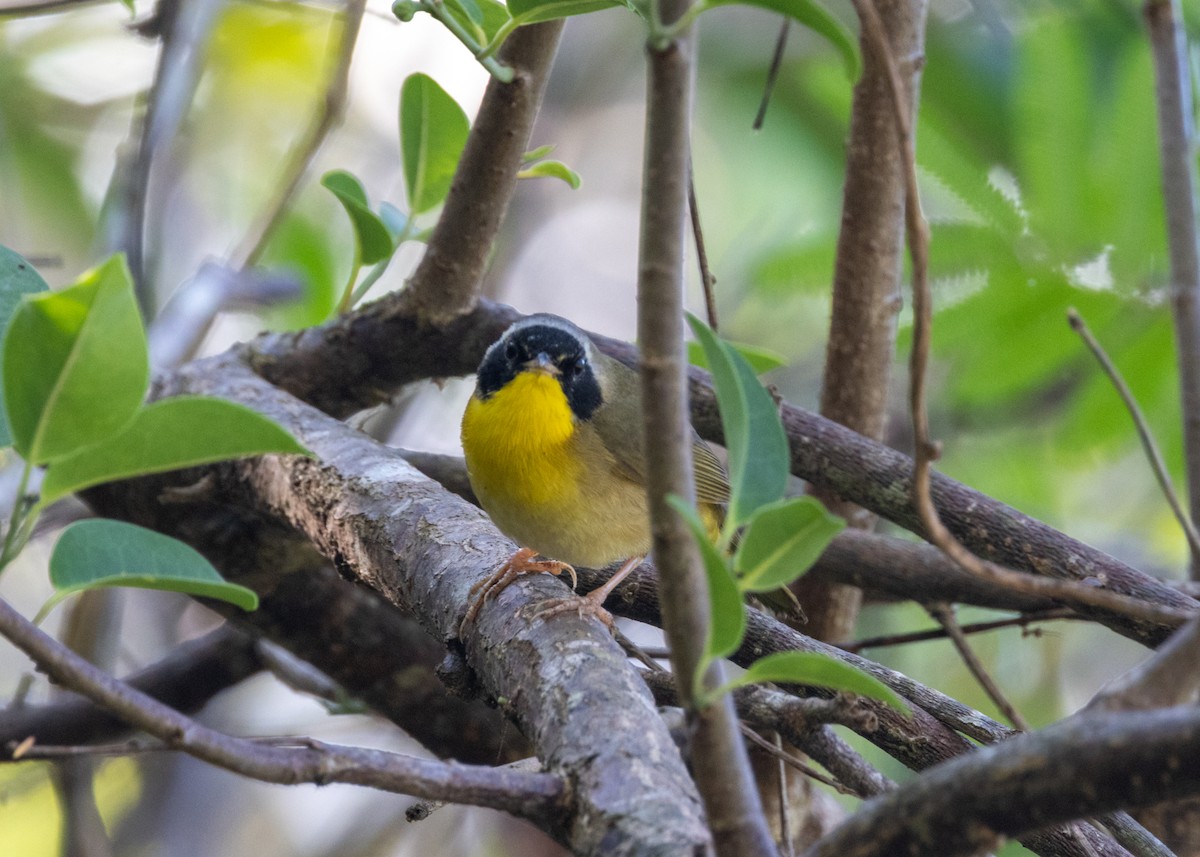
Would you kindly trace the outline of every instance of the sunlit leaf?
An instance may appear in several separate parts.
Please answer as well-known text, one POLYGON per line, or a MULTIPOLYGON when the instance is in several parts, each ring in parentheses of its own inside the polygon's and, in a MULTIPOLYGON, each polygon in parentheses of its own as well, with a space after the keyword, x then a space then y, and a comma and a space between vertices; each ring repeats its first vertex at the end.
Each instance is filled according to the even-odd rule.
POLYGON ((351 220, 359 250, 359 258, 363 264, 372 265, 389 257, 394 249, 393 239, 383 220, 370 209, 364 188, 356 177, 344 170, 333 170, 322 176, 321 184, 332 192, 343 206, 351 220))
POLYGON ((115 433, 132 418, 144 397, 149 377, 146 339, 128 271, 122 257, 115 257, 84 275, 76 285, 62 291, 26 297, 12 317, 4 343, 4 398, 16 450, 28 461, 37 465, 72 453, 115 433))
POLYGON ((897 694, 877 679, 848 664, 820 653, 789 651, 768 655, 753 663, 744 673, 725 685, 721 690, 729 690, 750 684, 766 682, 781 682, 829 688, 834 690, 853 693, 879 700, 906 714, 910 711, 908 704, 897 694))
POLYGON ((115 436, 51 464, 42 485, 41 505, 46 505, 60 497, 93 485, 133 476, 179 469, 229 459, 268 453, 306 454, 306 450, 288 432, 271 420, 246 407, 223 399, 195 397, 177 397, 153 403, 140 410, 130 423, 115 436))
POLYGON ((193 548, 168 536, 124 522, 101 519, 74 522, 63 531, 56 544, 50 560, 50 576, 56 592, 51 602, 41 613, 71 594, 100 587, 125 586, 173 591, 226 601, 246 610, 256 610, 259 598, 252 590, 226 582, 211 564, 193 548))
POLYGON ((448 191, 469 132, 469 123, 461 107, 429 76, 419 73, 408 76, 402 87, 400 113, 401 145, 410 216, 425 212, 442 203, 448 191))
POLYGON ((542 160, 522 170, 517 174, 518 178, 527 179, 531 178, 550 177, 561 179, 573 189, 578 189, 582 182, 580 175, 562 162, 553 160, 542 160))
POLYGON ((741 590, 753 592, 767 592, 789 583, 808 570, 845 524, 842 519, 829 513, 819 501, 810 496, 783 500, 759 509, 752 515, 734 558, 734 567, 741 590))

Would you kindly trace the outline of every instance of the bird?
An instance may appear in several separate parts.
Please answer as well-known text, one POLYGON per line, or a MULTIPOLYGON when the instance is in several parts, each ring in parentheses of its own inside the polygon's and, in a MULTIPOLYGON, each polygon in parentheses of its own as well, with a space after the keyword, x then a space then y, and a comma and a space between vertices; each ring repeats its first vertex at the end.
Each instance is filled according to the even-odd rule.
MULTIPOLYGON (((521 548, 489 577, 475 586, 463 626, 472 621, 484 603, 523 573, 568 573, 575 582, 574 565, 600 569, 624 561, 606 583, 586 596, 560 600, 539 612, 544 616, 573 609, 595 615, 611 626, 612 618, 602 606, 609 593, 647 556, 651 544, 641 400, 637 371, 601 352, 584 331, 563 317, 539 313, 515 322, 488 348, 478 368, 476 386, 463 414, 461 438, 469 481, 481 505, 501 532, 515 541, 521 548)), ((697 504, 702 521, 713 536, 719 531, 730 492, 726 471, 714 452, 692 427, 691 448, 697 504)))

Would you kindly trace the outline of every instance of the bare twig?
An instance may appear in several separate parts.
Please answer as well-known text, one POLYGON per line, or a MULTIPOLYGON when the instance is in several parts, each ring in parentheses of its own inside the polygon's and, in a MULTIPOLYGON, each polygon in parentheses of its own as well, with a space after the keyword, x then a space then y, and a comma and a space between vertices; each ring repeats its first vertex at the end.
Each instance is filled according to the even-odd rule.
MULTIPOLYGON (((1197 244, 1196 220, 1197 216, 1195 164, 1194 115, 1189 58, 1180 0, 1147 0, 1143 8, 1154 58, 1161 167, 1171 269, 1173 313, 1180 378, 1187 479, 1192 523, 1200 521, 1200 251, 1197 244)), ((1200 552, 1192 545, 1191 578, 1200 580, 1200 552)))
MULTIPOLYGON (((1055 608, 1038 613, 1026 614, 1010 618, 958 626, 961 633, 969 635, 1003 628, 1014 627, 1025 628, 1033 623, 1038 622, 1080 618, 1077 613, 1065 608, 1055 608)), ((950 635, 944 627, 939 629, 881 636, 837 644, 838 648, 850 652, 858 653, 868 649, 938 640, 950 635)), ((1040 633, 1040 628, 1028 633, 1040 633)))
POLYGON ((503 809, 525 817, 545 818, 547 813, 556 813, 565 788, 560 778, 547 774, 516 774, 496 769, 428 761, 380 751, 319 745, 318 749, 292 749, 264 746, 251 740, 232 737, 207 728, 98 669, 39 630, 4 601, 0 600, 0 633, 28 655, 57 682, 80 693, 118 714, 135 726, 171 746, 217 766, 263 781, 287 784, 345 782, 423 797, 434 797, 503 809))
POLYGON ((1105 710, 1137 710, 1183 704, 1191 700, 1200 688, 1200 617, 1190 621, 1181 628, 1149 658, 1103 688, 1088 705, 1088 709, 1105 710))
MULTIPOLYGON (((689 137, 693 82, 694 33, 689 29, 661 43, 653 34, 647 46, 648 70, 638 278, 638 335, 642 344, 641 389, 644 424, 638 428, 645 438, 647 495, 651 522, 652 548, 663 594, 663 622, 681 703, 689 724, 691 761, 719 857, 773 854, 774 847, 737 724, 732 698, 725 693, 702 708, 695 703, 693 683, 704 655, 710 609, 707 584, 696 547, 684 519, 666 502, 669 494, 695 501, 689 435, 683 312, 684 235, 689 169, 689 137)), ((676 23, 691 4, 690 0, 654 0, 650 16, 663 27, 676 23)), ((723 683, 723 669, 718 661, 704 669, 700 682, 709 690, 723 683)))
MULTIPOLYGON (((740 728, 742 735, 769 755, 778 760, 783 764, 791 767, 807 776, 832 788, 842 794, 854 796, 854 792, 836 781, 814 769, 798 756, 788 752, 772 741, 761 736, 751 728, 743 724, 740 728)), ((786 816, 786 809, 788 802, 785 788, 780 801, 782 809, 781 815, 786 816)), ((791 837, 784 837, 784 842, 788 841, 791 837)))
POLYGON ((942 625, 965 664, 992 701, 1016 729, 1025 732, 1029 731, 1029 724, 1016 708, 1010 702, 992 678, 982 663, 971 648, 950 606, 942 603, 927 605, 927 609, 931 616, 942 625))
POLYGON ((764 91, 759 107, 752 125, 753 130, 758 131, 763 127, 767 110, 779 75, 786 46, 788 34, 790 27, 790 18, 784 17, 781 23, 764 87, 764 91))
POLYGON ((1134 423, 1138 435, 1155 476, 1176 518, 1183 530, 1191 550, 1194 565, 1200 558, 1200 534, 1184 509, 1173 486, 1160 452, 1143 414, 1123 377, 1076 309, 1069 307, 1067 314, 1069 323, 1092 352, 1124 403, 1134 423))
POLYGON ((302 136, 293 146, 285 160, 280 179, 276 184, 276 194, 265 207, 259 219, 243 238, 240 244, 230 255, 230 265, 237 269, 253 267, 258 262, 298 190, 318 150, 330 132, 343 118, 348 97, 350 68, 367 0, 345 0, 345 10, 336 42, 332 44, 326 88, 319 108, 302 136))
POLYGON ((689 154, 687 189, 691 227, 694 240, 708 324, 714 331, 718 331, 718 316, 714 289, 716 280, 710 269, 701 225, 694 180, 694 172, 689 154))

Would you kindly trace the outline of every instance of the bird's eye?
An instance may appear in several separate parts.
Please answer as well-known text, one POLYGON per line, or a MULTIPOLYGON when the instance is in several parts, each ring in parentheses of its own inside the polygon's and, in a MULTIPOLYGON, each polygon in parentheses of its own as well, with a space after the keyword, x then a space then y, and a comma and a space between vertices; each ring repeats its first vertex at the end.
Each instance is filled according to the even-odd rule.
POLYGON ((505 357, 510 361, 515 361, 518 356, 518 348, 515 342, 510 341, 506 344, 505 351, 505 357))
POLYGON ((586 362, 582 360, 577 360, 572 362, 568 368, 568 370, 573 377, 580 377, 584 373, 586 366, 586 362))

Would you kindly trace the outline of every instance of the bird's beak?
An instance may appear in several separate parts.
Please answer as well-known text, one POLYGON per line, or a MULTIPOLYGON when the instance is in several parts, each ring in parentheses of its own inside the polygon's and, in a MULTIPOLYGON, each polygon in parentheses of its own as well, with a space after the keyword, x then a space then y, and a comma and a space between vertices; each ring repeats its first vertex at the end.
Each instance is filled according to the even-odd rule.
POLYGON ((523 368, 528 371, 536 372, 553 377, 558 377, 561 373, 559 369, 545 352, 539 352, 535 358, 524 363, 523 368))

